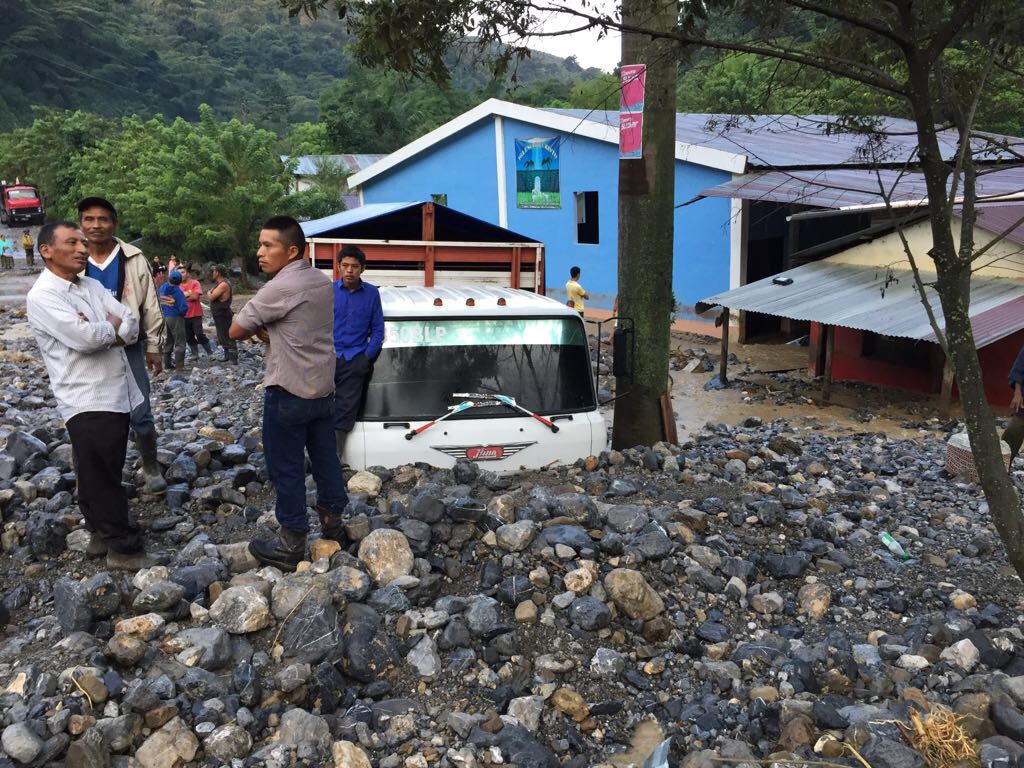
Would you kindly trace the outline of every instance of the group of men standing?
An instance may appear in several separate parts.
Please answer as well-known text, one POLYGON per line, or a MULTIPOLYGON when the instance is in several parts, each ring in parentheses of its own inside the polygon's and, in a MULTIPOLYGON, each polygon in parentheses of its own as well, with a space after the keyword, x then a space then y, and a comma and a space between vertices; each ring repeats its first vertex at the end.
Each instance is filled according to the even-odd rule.
MULTIPOLYGON (((166 327, 149 265, 140 250, 117 238, 117 211, 107 199, 92 196, 78 203, 79 221, 47 223, 38 234, 38 247, 45 267, 27 297, 28 322, 38 342, 56 400, 71 441, 77 478, 79 505, 87 526, 98 538, 97 554, 106 549, 108 567, 137 569, 158 563, 162 558, 147 554, 141 530, 131 516, 121 478, 130 431, 134 433, 141 459, 146 493, 157 494, 167 489, 157 461, 157 433, 149 400, 150 386, 147 370, 160 374, 166 327)), ((231 320, 229 287, 223 267, 210 295, 214 321, 225 342, 257 337, 268 344, 265 355, 263 439, 268 475, 277 493, 275 510, 280 529, 275 536, 253 540, 248 547, 259 562, 292 571, 304 557, 310 525, 306 512, 305 455, 308 451, 317 490, 316 508, 324 538, 344 539, 343 512, 348 502, 339 460, 347 432, 352 429, 374 361, 383 344, 384 324, 378 289, 360 279, 366 258, 358 248, 345 248, 339 256, 340 279, 333 283, 304 259, 306 243, 299 223, 289 217, 273 217, 260 231, 258 257, 261 270, 273 278, 231 320)))

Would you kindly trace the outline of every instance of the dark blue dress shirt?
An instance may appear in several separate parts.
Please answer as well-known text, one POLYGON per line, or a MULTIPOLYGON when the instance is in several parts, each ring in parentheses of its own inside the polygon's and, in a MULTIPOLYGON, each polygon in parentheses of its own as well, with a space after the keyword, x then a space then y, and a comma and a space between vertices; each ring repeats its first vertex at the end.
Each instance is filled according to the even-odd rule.
POLYGON ((349 361, 361 353, 365 353, 370 360, 375 360, 380 353, 384 339, 384 319, 378 287, 363 281, 355 291, 349 291, 345 286, 343 280, 334 281, 334 342, 336 357, 349 361))

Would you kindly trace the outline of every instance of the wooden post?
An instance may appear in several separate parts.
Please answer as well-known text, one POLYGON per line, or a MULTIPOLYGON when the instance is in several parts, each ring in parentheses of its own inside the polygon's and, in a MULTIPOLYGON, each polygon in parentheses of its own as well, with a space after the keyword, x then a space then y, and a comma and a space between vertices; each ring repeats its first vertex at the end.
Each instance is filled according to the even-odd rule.
POLYGON ((833 357, 834 353, 835 330, 834 326, 828 325, 823 325, 822 330, 825 335, 825 362, 823 376, 823 400, 829 403, 831 396, 832 374, 833 357))
POLYGON ((727 366, 727 362, 729 351, 729 333, 730 311, 728 307, 723 307, 720 317, 722 334, 721 337, 720 363, 719 380, 724 385, 728 383, 727 366))
POLYGON ((943 367, 939 406, 939 415, 941 419, 946 419, 950 416, 954 376, 952 366, 950 360, 946 357, 943 367))
POLYGON ((518 290, 521 286, 521 248, 515 245, 512 249, 511 264, 510 287, 518 290))

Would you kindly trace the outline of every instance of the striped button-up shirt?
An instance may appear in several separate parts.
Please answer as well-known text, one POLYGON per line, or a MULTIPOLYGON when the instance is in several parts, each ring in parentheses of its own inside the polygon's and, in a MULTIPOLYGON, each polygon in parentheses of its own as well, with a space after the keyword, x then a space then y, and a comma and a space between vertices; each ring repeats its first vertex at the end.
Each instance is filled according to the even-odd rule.
POLYGON ((119 337, 126 345, 136 342, 139 331, 138 317, 109 293, 99 281, 82 276, 72 283, 45 268, 27 295, 28 322, 39 345, 61 416, 66 422, 81 412, 129 412, 142 403, 142 395, 131 372, 123 347, 115 345, 119 337), (119 316, 122 321, 117 332, 106 318, 108 314, 119 316))

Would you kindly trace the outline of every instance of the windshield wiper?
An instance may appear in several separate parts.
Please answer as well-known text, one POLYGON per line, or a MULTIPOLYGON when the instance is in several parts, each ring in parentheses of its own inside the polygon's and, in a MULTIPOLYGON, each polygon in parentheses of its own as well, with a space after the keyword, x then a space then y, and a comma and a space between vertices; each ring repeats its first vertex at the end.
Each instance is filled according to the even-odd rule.
POLYGON ((553 433, 559 432, 559 427, 547 418, 524 407, 517 403, 515 399, 506 395, 494 393, 453 393, 452 398, 467 398, 466 402, 477 401, 481 407, 484 405, 490 405, 496 402, 528 415, 550 428, 553 433), (479 402, 481 401, 493 401, 491 402, 479 402))
POLYGON ((445 414, 415 429, 411 430, 405 434, 405 439, 410 440, 417 435, 438 423, 454 415, 470 408, 474 407, 474 402, 467 400, 453 407, 445 414))

